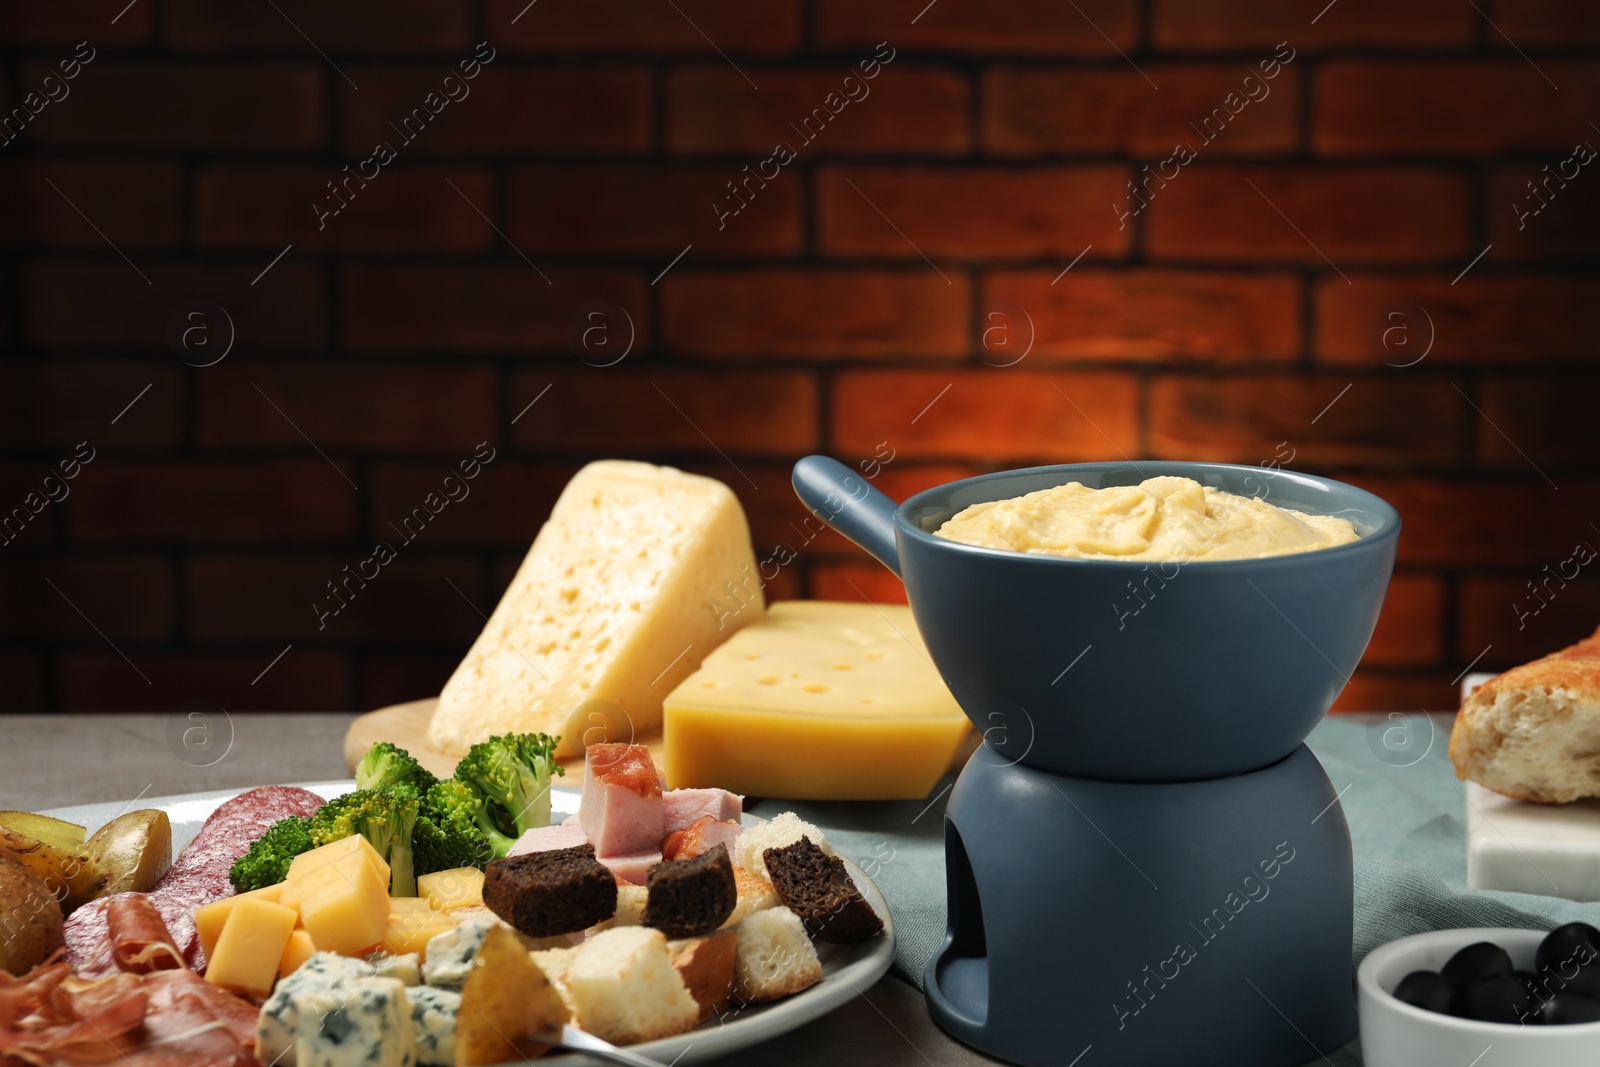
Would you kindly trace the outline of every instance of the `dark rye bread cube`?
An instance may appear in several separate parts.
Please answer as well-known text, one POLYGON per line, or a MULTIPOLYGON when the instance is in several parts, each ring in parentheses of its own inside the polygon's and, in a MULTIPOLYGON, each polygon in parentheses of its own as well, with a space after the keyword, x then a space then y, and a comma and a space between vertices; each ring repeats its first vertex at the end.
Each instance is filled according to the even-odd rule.
POLYGON ((597 861, 592 843, 579 846, 508 857, 487 864, 481 895, 485 906, 522 933, 532 937, 548 937, 583 930, 616 914, 618 884, 610 870, 597 861))
POLYGON ((647 899, 642 918, 643 925, 660 930, 671 939, 695 937, 715 931, 732 914, 737 898, 737 887, 732 864, 725 845, 719 844, 706 852, 688 859, 665 861, 652 865, 647 874, 647 899))
POLYGON ((806 836, 790 845, 765 850, 763 856, 772 883, 784 905, 798 916, 815 939, 835 943, 851 943, 863 940, 879 932, 883 926, 882 921, 858 890, 840 858, 826 854, 806 836))

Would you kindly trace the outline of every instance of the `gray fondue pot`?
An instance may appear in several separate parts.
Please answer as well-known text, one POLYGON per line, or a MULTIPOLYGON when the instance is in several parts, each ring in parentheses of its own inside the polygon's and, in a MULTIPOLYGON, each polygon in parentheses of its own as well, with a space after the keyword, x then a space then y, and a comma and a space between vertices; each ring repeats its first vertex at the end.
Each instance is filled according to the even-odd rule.
POLYGON ((792 478, 798 496, 820 519, 862 547, 903 579, 917 625, 939 672, 990 748, 1005 760, 1061 774, 1124 782, 1174 782, 1214 778, 1264 767, 1290 755, 1344 689, 1374 630, 1392 570, 1401 522, 1395 509, 1372 493, 1332 480, 1276 469, 1208 463, 1132 461, 1051 465, 981 475, 928 489, 897 505, 858 472, 828 457, 813 454, 797 462, 792 478), (1155 563, 1074 559, 978 547, 933 536, 942 523, 971 504, 1006 499, 1075 481, 1096 489, 1170 474, 1309 514, 1345 516, 1362 536, 1355 542, 1316 551, 1252 560, 1155 563))

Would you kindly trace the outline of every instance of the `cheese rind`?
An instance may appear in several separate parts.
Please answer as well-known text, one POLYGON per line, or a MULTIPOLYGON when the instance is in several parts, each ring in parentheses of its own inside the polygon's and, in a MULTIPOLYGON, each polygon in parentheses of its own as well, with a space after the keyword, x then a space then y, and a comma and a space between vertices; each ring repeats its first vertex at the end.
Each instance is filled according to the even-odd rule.
POLYGON ((588 464, 568 483, 484 630, 443 689, 427 735, 430 747, 459 754, 493 733, 538 731, 561 736, 560 757, 570 756, 599 741, 627 741, 651 731, 661 722, 662 699, 720 642, 762 613, 762 596, 745 516, 732 491, 716 480, 639 462, 603 461, 588 464))
POLYGON ((906 799, 926 796, 962 749, 972 727, 929 659, 908 606, 796 601, 773 604, 763 620, 740 631, 706 658, 700 668, 665 699, 665 779, 672 788, 716 786, 756 796, 820 799, 906 799))

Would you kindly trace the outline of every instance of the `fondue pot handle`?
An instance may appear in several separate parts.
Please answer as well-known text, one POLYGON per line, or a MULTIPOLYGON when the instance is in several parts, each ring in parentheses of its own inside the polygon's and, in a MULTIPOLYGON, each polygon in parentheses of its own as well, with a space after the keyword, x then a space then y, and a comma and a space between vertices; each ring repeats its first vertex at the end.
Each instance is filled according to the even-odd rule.
POLYGON ((894 524, 897 502, 873 487, 862 474, 827 456, 811 455, 798 460, 792 472, 793 486, 800 499, 817 518, 864 549, 899 577, 900 567, 894 524))

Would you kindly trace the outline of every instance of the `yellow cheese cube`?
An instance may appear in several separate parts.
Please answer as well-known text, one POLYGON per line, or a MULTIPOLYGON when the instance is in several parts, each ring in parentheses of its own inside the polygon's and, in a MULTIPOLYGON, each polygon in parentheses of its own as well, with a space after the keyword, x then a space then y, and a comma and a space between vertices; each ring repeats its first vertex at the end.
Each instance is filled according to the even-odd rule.
POLYGON ((228 916, 239 902, 253 898, 278 903, 284 887, 281 883, 245 893, 223 898, 197 908, 194 913, 193 920, 204 952, 207 958, 211 956, 228 916))
POLYGON ((455 908, 481 905, 484 871, 474 867, 463 867, 431 873, 417 878, 419 892, 431 902, 435 908, 448 911, 455 908))
POLYGON ((296 915, 293 909, 253 895, 238 901, 230 912, 208 960, 205 979, 215 985, 262 996, 271 992, 282 958, 294 932, 296 915))
POLYGON ((382 942, 384 950, 392 955, 416 953, 425 957, 427 943, 435 936, 455 928, 457 924, 447 913, 429 909, 409 909, 391 914, 382 942))
POLYGON ((296 856, 289 867, 285 881, 291 883, 320 869, 344 860, 354 854, 362 854, 376 866, 385 882, 389 882, 390 874, 389 865, 363 835, 357 834, 337 840, 296 856))
POLYGON ((313 954, 318 950, 309 935, 304 929, 294 929, 280 959, 278 970, 280 976, 286 976, 292 973, 313 954))
POLYGON ((391 916, 398 914, 416 912, 431 912, 435 910, 433 904, 424 897, 391 897, 389 907, 391 916))
POLYGON ((347 955, 358 955, 381 942, 388 924, 389 904, 387 881, 372 864, 358 858, 301 880, 287 889, 282 899, 287 904, 291 902, 290 892, 294 893, 293 902, 299 909, 302 925, 318 948, 347 955))
POLYGON ((773 604, 764 619, 737 632, 665 698, 665 779, 672 788, 719 786, 740 793, 768 797, 827 799, 923 798, 961 752, 972 727, 927 656, 908 606, 806 601, 773 604))

